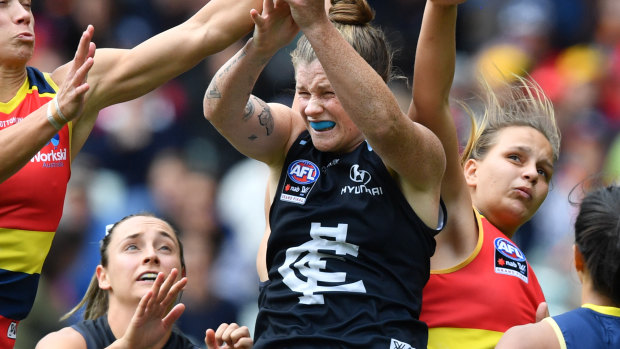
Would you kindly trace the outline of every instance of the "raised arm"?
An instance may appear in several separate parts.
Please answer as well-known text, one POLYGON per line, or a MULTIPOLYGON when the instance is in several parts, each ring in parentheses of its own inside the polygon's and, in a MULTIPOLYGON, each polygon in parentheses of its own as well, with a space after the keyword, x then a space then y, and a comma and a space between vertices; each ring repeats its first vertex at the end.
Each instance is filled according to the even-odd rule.
POLYGON ((473 215, 471 198, 460 161, 458 136, 449 105, 449 96, 455 70, 455 31, 457 12, 457 5, 465 0, 427 0, 416 52, 413 86, 413 99, 408 112, 410 118, 427 127, 438 136, 444 148, 446 159, 446 168, 441 187, 441 194, 448 212, 448 219, 445 229, 436 238, 438 243, 436 251, 431 261, 431 268, 436 269, 454 265, 471 253, 477 243, 476 222, 473 215))
MULTIPOLYGON (((211 0, 198 12, 185 22, 153 37, 130 50, 116 49, 101 49, 97 51, 97 59, 87 79, 91 87, 87 95, 84 115, 75 125, 72 148, 78 151, 90 133, 99 110, 110 105, 136 98, 149 92, 194 66, 207 56, 221 50, 238 40, 252 29, 252 22, 249 13, 252 8, 261 8, 261 0, 211 0)), ((68 70, 65 65, 53 72, 53 81, 63 81, 68 70)))
POLYGON ((291 11, 295 20, 310 42, 340 102, 350 117, 385 163, 399 175, 409 192, 423 196, 416 199, 430 199, 419 206, 427 207, 428 214, 421 212, 421 207, 414 207, 417 213, 428 222, 437 215, 437 207, 429 203, 438 203, 440 179, 444 172, 445 158, 441 145, 435 136, 426 128, 412 121, 401 111, 396 99, 384 81, 374 70, 352 47, 329 20, 323 9, 323 3, 310 0, 285 0, 291 7, 291 11))
POLYGON ((239 52, 226 63, 215 75, 206 91, 204 99, 204 115, 232 145, 245 155, 271 165, 282 161, 289 141, 294 133, 299 133, 303 125, 300 118, 288 107, 278 104, 269 104, 250 94, 258 77, 270 59, 279 49, 287 44, 294 38, 298 31, 290 16, 290 12, 286 4, 274 8, 271 0, 265 0, 263 14, 259 15, 258 11, 252 11, 252 17, 256 24, 254 35, 239 52))
POLYGON ((458 137, 450 109, 449 96, 455 70, 455 31, 457 12, 457 5, 465 0, 427 0, 416 52, 413 85, 413 100, 409 110, 409 116, 414 120, 427 127, 439 137, 446 153, 447 164, 442 189, 442 196, 448 205, 454 196, 464 194, 469 197, 463 175, 463 171, 460 162, 458 137))

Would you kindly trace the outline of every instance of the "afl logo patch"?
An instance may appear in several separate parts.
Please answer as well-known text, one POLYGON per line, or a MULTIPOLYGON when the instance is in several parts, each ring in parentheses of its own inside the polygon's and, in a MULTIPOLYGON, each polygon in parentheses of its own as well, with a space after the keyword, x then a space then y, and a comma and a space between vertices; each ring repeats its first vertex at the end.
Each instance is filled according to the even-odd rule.
POLYGON ((528 274, 528 265, 525 256, 517 246, 506 238, 499 237, 494 240, 495 253, 494 251, 494 268, 496 273, 506 275, 517 277, 526 283, 529 281, 528 274))
POLYGON ((319 167, 312 162, 307 160, 297 160, 288 165, 287 174, 284 181, 280 198, 281 200, 297 204, 304 205, 313 187, 316 183, 320 175, 319 167))
POLYGON ((524 255, 521 251, 515 244, 508 240, 504 238, 496 238, 494 242, 496 250, 506 257, 519 262, 525 262, 526 259, 524 255))
POLYGON ((298 184, 305 185, 311 184, 315 182, 319 178, 320 172, 318 166, 311 162, 307 160, 295 160, 289 167, 287 173, 289 178, 294 182, 298 184))

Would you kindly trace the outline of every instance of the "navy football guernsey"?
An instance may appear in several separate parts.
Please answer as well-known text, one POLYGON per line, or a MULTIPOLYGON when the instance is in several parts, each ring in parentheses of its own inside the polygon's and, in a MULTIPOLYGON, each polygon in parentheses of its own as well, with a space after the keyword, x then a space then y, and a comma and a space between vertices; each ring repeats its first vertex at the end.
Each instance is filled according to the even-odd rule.
POLYGON ((306 130, 291 148, 287 156, 270 213, 271 234, 268 243, 266 260, 270 280, 262 283, 255 332, 255 349, 270 348, 426 348, 428 328, 419 318, 423 288, 429 278, 430 260, 435 248, 434 235, 439 231, 428 227, 417 217, 377 154, 364 142, 353 152, 346 154, 323 153, 314 148, 306 130))
POLYGON ((607 349, 620 348, 620 308, 607 306, 602 306, 590 304, 583 304, 581 308, 575 309, 551 318, 546 318, 542 321, 547 321, 553 328, 560 343, 561 348, 565 349, 588 348, 607 349))
MULTIPOLYGON (((116 339, 110 328, 106 315, 105 315, 93 320, 85 320, 76 324, 71 327, 81 334, 84 338, 87 344, 87 349, 98 349, 105 348, 111 345, 116 339)), ((162 349, 199 349, 199 347, 195 346, 188 338, 181 334, 173 331, 170 337, 162 349)))

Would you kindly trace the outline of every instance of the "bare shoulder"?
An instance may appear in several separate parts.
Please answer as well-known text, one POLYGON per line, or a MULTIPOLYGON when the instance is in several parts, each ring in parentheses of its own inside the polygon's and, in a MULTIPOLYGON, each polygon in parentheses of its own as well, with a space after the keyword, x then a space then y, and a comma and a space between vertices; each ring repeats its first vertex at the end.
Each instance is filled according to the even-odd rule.
POLYGON ((87 347, 86 342, 83 336, 78 332, 74 329, 70 327, 66 327, 58 331, 54 332, 48 334, 40 340, 37 344, 36 349, 53 349, 57 348, 61 349, 86 349, 87 347))
POLYGON ((539 349, 560 349, 560 344, 553 328, 549 322, 545 321, 539 321, 541 322, 512 327, 504 334, 495 349, 539 349))

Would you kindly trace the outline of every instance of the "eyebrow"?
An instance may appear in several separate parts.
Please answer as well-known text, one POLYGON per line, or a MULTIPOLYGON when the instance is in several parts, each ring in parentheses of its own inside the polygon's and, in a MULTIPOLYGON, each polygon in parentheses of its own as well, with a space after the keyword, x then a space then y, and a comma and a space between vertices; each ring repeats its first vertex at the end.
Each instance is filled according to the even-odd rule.
MULTIPOLYGON (((515 146, 511 148, 509 148, 510 151, 514 151, 514 150, 522 152, 527 154, 530 155, 532 154, 532 148, 528 146, 515 146)), ((555 168, 554 167, 553 163, 546 159, 542 161, 541 160, 542 165, 548 167, 553 170, 555 168)))
MULTIPOLYGON (((173 236, 168 233, 164 231, 159 231, 159 235, 167 238, 175 242, 177 241, 173 236)), ((143 232, 138 232, 140 233, 135 233, 128 236, 123 239, 122 241, 130 240, 138 237, 141 235, 143 235, 143 232)))

